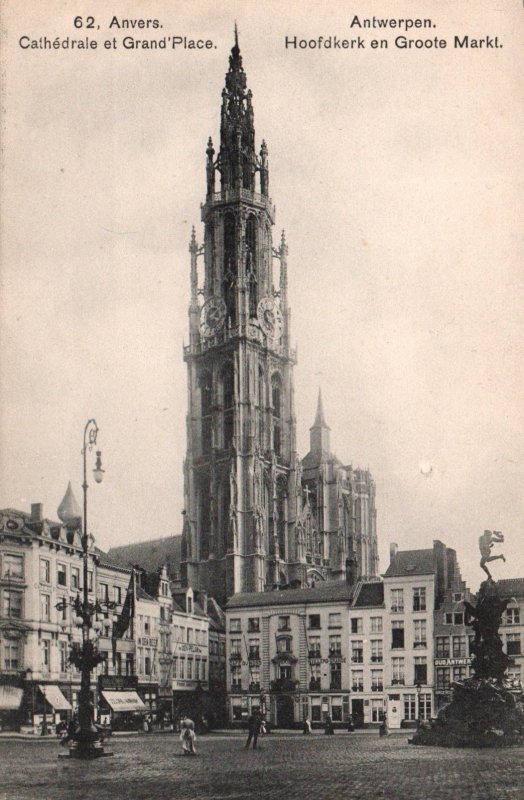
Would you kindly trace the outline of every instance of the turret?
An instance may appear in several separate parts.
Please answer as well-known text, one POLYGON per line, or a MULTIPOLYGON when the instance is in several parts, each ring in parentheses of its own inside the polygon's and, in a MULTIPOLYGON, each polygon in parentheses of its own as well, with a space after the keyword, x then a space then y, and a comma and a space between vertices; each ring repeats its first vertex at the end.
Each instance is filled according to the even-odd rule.
POLYGON ((313 425, 310 429, 310 449, 311 453, 319 455, 330 452, 330 430, 325 421, 323 409, 321 389, 319 389, 316 417, 313 425))

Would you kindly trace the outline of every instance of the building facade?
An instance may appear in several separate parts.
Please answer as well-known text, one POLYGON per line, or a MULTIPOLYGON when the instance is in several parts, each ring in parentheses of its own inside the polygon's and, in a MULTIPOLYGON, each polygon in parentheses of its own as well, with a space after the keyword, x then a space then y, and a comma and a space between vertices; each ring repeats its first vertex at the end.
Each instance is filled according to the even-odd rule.
MULTIPOLYGON (((165 566, 154 573, 117 564, 96 548, 91 536, 88 554, 88 575, 89 601, 99 605, 91 635, 103 659, 91 676, 93 701, 99 719, 118 728, 136 727, 147 713, 154 723, 170 725, 180 696, 197 698, 198 704, 185 704, 186 711, 204 709, 209 692, 209 626, 213 620, 213 642, 217 642, 213 680, 217 696, 224 697, 225 685, 219 686, 220 676, 225 674, 224 632, 216 613, 208 617, 206 596, 188 589, 174 595, 165 566), (113 638, 113 625, 118 619, 129 595, 131 614, 128 627, 120 638, 113 638)), ((69 661, 72 646, 81 646, 81 627, 77 624, 74 602, 83 593, 83 552, 79 533, 44 517, 41 504, 33 504, 31 514, 11 509, 0 510, 0 726, 41 730, 66 720, 76 707, 80 688, 80 673, 69 661)), ((221 706, 217 702, 216 717, 221 706)))
MULTIPOLYGON (((232 724, 240 724, 254 708, 261 707, 272 724, 286 727, 298 725, 308 717, 314 726, 323 724, 329 714, 335 725, 346 725, 350 714, 356 727, 379 726, 386 714, 390 728, 409 727, 435 716, 445 698, 440 696, 441 662, 447 652, 444 635, 449 639, 450 657, 464 659, 460 663, 444 665, 453 680, 460 680, 469 675, 468 641, 470 630, 464 627, 464 602, 469 596, 469 591, 461 578, 455 551, 436 540, 431 549, 400 551, 392 544, 390 564, 382 579, 354 579, 349 573, 346 582, 321 582, 312 588, 235 595, 226 605, 227 677, 229 718, 232 724)), ((510 610, 508 619, 520 619, 519 613, 510 610)))
POLYGON ((524 674, 524 655, 522 647, 524 636, 524 579, 520 578, 498 580, 497 584, 503 596, 511 599, 503 616, 503 623, 500 633, 505 647, 505 651, 510 658, 510 663, 507 674, 509 687, 522 691, 522 681, 524 674))
POLYGON ((331 582, 310 588, 258 593, 236 594, 228 603, 226 609, 227 655, 227 677, 229 716, 231 724, 241 724, 255 709, 259 708, 273 726, 294 728, 307 718, 318 724, 330 714, 335 723, 347 723, 350 710, 349 632, 347 623, 353 588, 344 582, 331 582))
POLYGON ((269 195, 268 151, 264 140, 257 152, 255 144, 254 113, 238 43, 234 42, 222 97, 219 153, 209 138, 206 154, 207 190, 201 214, 204 225, 203 244, 197 242, 195 231, 190 241, 191 270, 190 274, 189 341, 183 352, 188 369, 187 455, 185 461, 185 509, 182 539, 182 580, 187 585, 205 589, 221 603, 238 592, 261 591, 291 584, 306 585, 314 580, 344 579, 347 559, 355 558, 360 574, 377 575, 375 492, 370 473, 344 468, 329 451, 329 428, 319 415, 311 431, 311 451, 302 465, 297 454, 293 372, 297 354, 292 347, 288 299, 287 246, 283 233, 276 247, 271 236, 276 213, 269 195))

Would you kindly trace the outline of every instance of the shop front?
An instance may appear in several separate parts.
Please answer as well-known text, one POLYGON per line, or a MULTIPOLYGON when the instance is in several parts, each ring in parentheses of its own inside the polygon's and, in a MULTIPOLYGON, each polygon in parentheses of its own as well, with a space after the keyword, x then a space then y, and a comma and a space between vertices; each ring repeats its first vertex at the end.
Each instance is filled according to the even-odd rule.
POLYGON ((59 726, 66 727, 68 720, 73 709, 71 704, 67 699, 58 685, 54 684, 39 684, 36 699, 36 712, 33 716, 33 732, 36 734, 54 734, 59 726))
POLYGON ((142 729, 144 718, 148 711, 147 707, 138 693, 138 681, 137 676, 116 675, 116 676, 101 675, 98 680, 99 696, 99 720, 101 724, 108 725, 115 731, 130 731, 142 729))
POLYGON ((313 728, 323 727, 328 717, 331 719, 335 728, 339 728, 346 727, 349 721, 350 711, 350 701, 349 694, 329 694, 323 695, 309 694, 303 696, 301 702, 302 709, 301 716, 301 722, 305 719, 309 719, 313 728))
POLYGON ((19 687, 10 685, 0 685, 0 730, 10 730, 15 731, 20 729, 21 719, 20 710, 23 694, 23 689, 19 687))
POLYGON ((100 719, 103 724, 109 724, 113 730, 119 731, 124 730, 137 730, 141 727, 143 718, 147 711, 147 708, 139 696, 136 691, 126 691, 122 690, 118 691, 105 690, 101 692, 101 708, 100 719))

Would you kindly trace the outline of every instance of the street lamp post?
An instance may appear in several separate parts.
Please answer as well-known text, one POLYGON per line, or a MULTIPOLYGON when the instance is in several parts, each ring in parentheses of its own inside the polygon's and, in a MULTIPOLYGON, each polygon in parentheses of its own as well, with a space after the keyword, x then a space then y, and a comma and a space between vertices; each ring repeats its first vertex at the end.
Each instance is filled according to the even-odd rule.
POLYGON ((421 686, 420 682, 416 682, 417 700, 417 727, 420 728, 421 722, 421 703, 420 699, 421 695, 421 686))
MULTIPOLYGON (((75 622, 82 627, 82 647, 72 645, 70 660, 81 671, 81 681, 78 699, 78 716, 76 729, 72 736, 72 744, 69 755, 73 757, 88 759, 111 754, 103 749, 100 735, 94 723, 94 707, 91 697, 91 672, 103 658, 89 637, 92 629, 97 629, 98 622, 93 622, 98 612, 102 610, 100 602, 89 602, 89 539, 87 517, 87 451, 96 446, 99 429, 94 419, 89 419, 84 428, 83 449, 83 521, 80 525, 75 501, 71 496, 68 502, 64 499, 59 516, 68 528, 81 528, 82 532, 81 539, 83 555, 83 584, 82 601, 78 595, 72 603, 76 613, 75 622)), ((98 449, 93 474, 96 483, 102 482, 104 472, 101 463, 101 453, 98 449)), ((105 603, 109 607, 115 604, 105 603)))

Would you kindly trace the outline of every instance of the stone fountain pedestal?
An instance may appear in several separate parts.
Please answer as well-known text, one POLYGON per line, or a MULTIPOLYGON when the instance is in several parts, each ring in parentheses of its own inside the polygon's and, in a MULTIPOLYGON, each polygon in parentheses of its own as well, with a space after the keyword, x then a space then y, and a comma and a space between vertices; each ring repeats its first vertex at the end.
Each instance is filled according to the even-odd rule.
POLYGON ((441 710, 436 720, 429 724, 422 724, 410 742, 415 745, 420 745, 448 747, 501 747, 524 744, 524 717, 523 694, 517 695, 494 680, 473 677, 461 683, 453 684, 453 700, 441 710))
POLYGON ((481 584, 475 607, 465 601, 465 622, 472 627, 475 635, 471 648, 474 657, 472 663, 474 676, 462 682, 453 684, 453 700, 440 711, 436 720, 419 728, 410 743, 417 745, 460 747, 499 747, 524 743, 524 696, 521 690, 517 692, 511 691, 504 677, 511 660, 504 651, 499 632, 503 613, 511 599, 502 596, 496 583, 491 578, 481 584))

